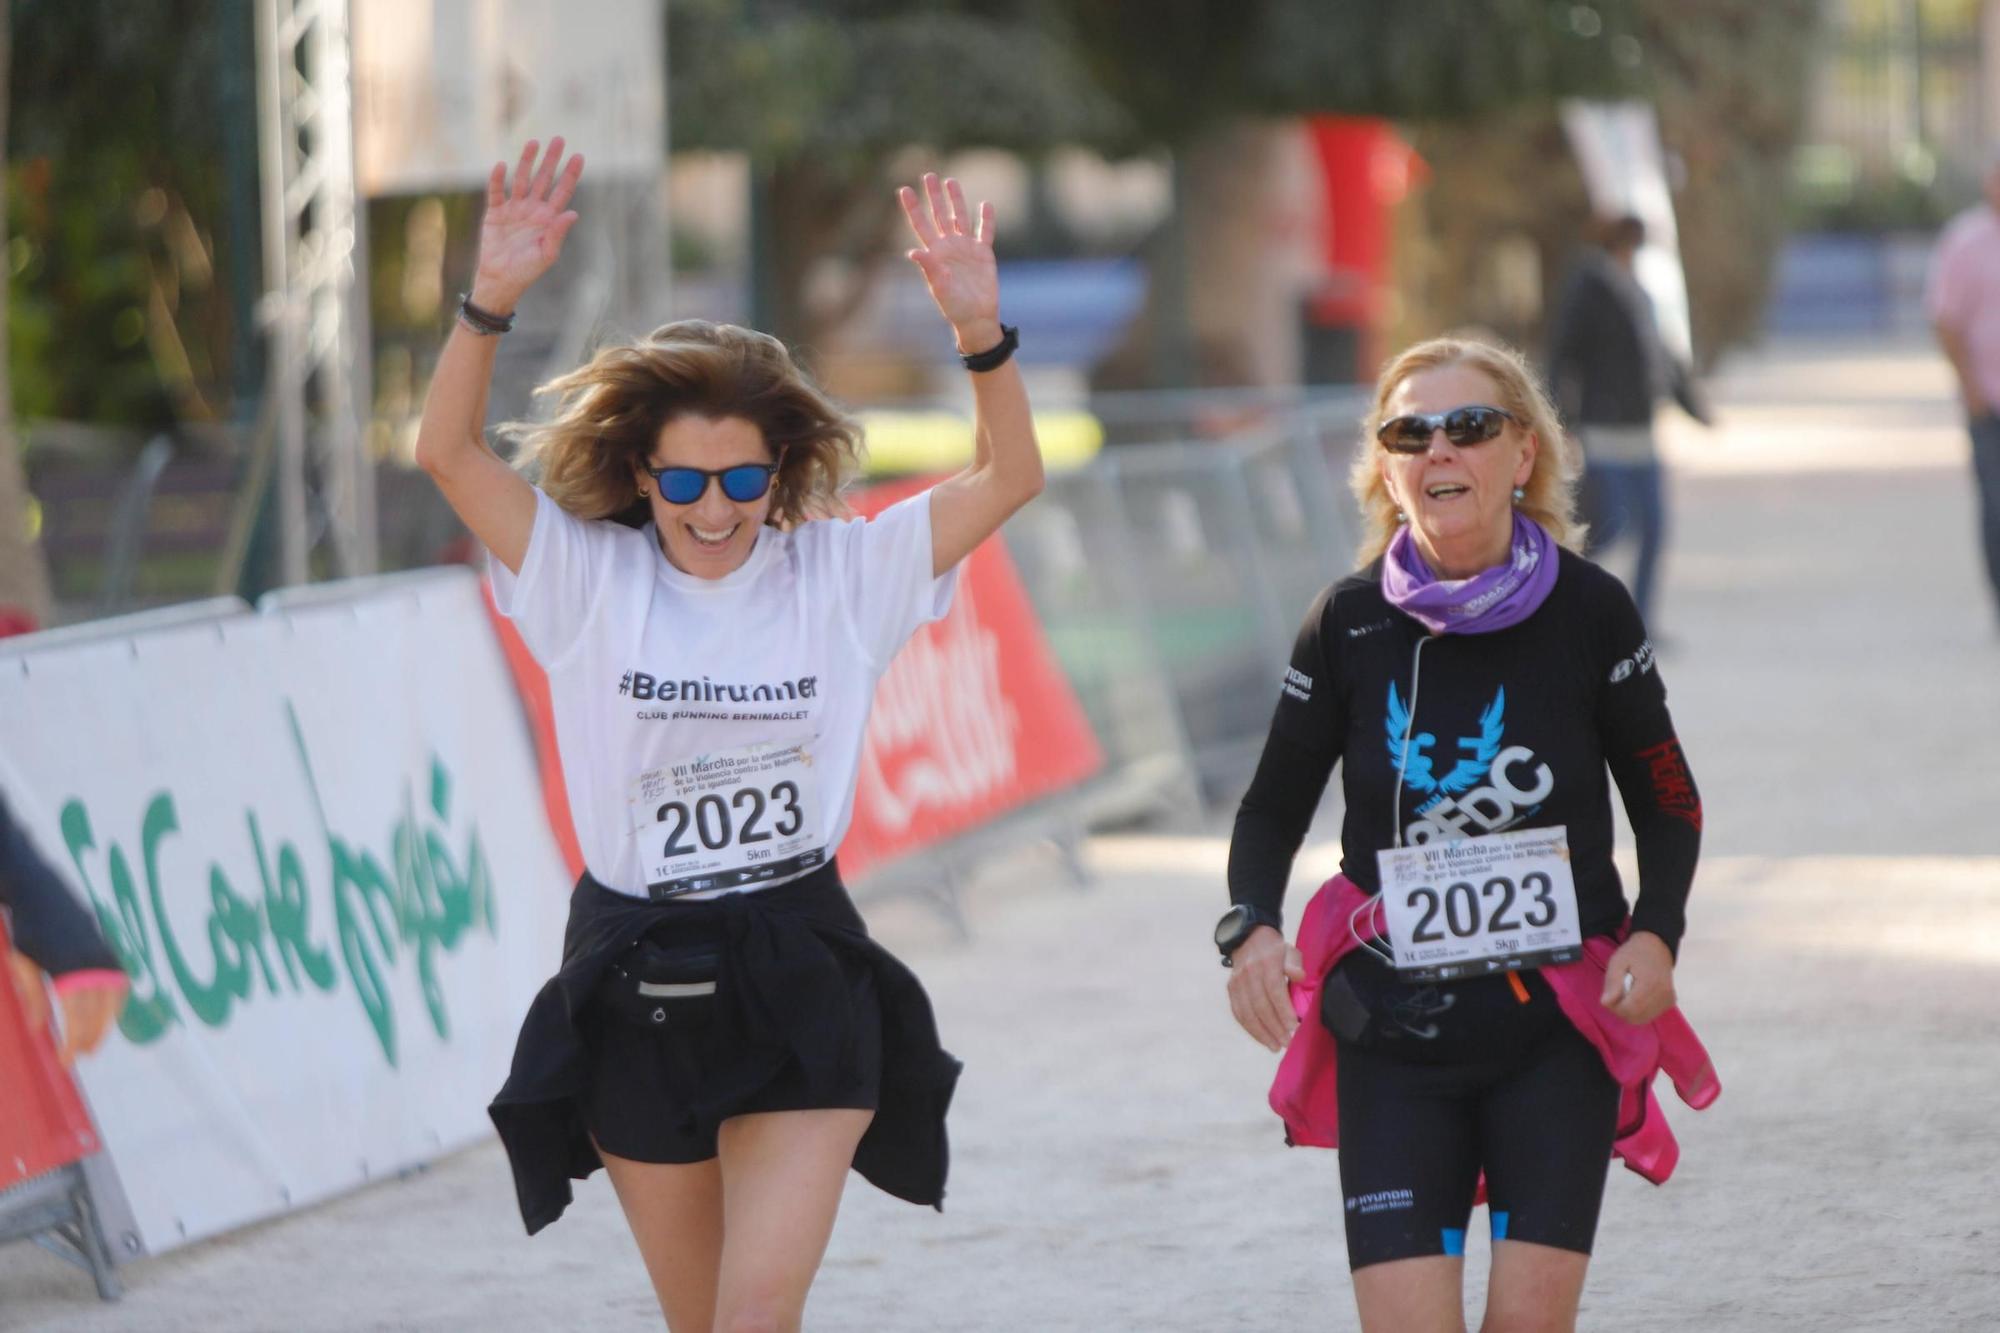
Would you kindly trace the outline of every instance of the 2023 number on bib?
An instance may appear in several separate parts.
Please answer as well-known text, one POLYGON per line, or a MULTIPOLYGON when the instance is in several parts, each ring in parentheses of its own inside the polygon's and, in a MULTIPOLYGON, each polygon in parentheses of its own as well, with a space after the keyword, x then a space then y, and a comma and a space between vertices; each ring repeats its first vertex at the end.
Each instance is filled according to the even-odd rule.
POLYGON ((1445 980, 1571 961, 1581 955, 1580 923, 1565 827, 1557 826, 1378 851, 1382 905, 1398 972, 1411 980, 1445 980))
POLYGON ((815 772, 807 744, 759 743, 650 770, 633 782, 633 831, 652 898, 764 884, 794 876, 825 862, 815 772))

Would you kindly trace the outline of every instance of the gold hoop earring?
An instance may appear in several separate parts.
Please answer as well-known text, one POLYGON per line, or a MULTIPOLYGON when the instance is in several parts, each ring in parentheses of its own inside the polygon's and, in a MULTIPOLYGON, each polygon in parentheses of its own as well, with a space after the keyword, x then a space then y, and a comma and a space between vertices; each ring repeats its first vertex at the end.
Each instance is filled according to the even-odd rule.
POLYGON ((638 488, 637 494, 641 498, 648 498, 650 493, 647 487, 642 486, 638 488))

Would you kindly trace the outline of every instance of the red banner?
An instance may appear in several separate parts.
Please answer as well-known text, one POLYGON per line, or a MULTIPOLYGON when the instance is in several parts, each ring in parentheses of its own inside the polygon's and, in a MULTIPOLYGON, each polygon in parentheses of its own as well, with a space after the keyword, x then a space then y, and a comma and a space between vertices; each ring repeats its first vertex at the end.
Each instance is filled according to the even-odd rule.
POLYGON ((4 922, 0 922, 0 1191, 93 1154, 99 1149, 99 1140, 70 1075, 61 1064, 48 1026, 30 1026, 9 968, 5 965, 12 947, 4 922))
POLYGON ((535 748, 546 814, 573 883, 583 875, 584 861, 569 809, 566 786, 556 741, 553 708, 548 680, 511 621, 498 611, 489 580, 481 578, 481 594, 523 704, 535 748))
POLYGON ((1393 213, 1412 188, 1426 178, 1428 167, 1385 120, 1338 116, 1314 116, 1307 121, 1322 170, 1327 203, 1321 247, 1329 279, 1310 305, 1310 319, 1319 326, 1355 329, 1360 336, 1359 359, 1352 372, 1364 380, 1373 378, 1383 361, 1382 343, 1393 286, 1393 213))
MULTIPOLYGON (((859 776, 853 819, 838 856, 848 874, 954 837, 1040 798, 1074 786, 1101 768, 1103 754, 1073 691, 1062 674, 1002 540, 984 542, 962 565, 952 609, 944 619, 919 631, 893 661, 877 689, 859 776)), ((876 487, 850 499, 856 511, 870 516, 932 483, 912 481, 876 487)))
MULTIPOLYGON (((1057 664, 1004 545, 997 537, 982 544, 961 566, 954 606, 944 619, 919 631, 892 662, 876 693, 860 770, 852 822, 837 855, 846 876, 964 833, 1043 797, 1074 786, 1100 769, 1104 756, 1078 701, 1057 664)), ((493 615, 527 710, 542 764, 546 804, 558 841, 580 872, 581 862, 562 784, 545 678, 503 616, 493 615)), ((869 516, 932 483, 911 480, 872 488, 848 498, 856 512, 869 516)))

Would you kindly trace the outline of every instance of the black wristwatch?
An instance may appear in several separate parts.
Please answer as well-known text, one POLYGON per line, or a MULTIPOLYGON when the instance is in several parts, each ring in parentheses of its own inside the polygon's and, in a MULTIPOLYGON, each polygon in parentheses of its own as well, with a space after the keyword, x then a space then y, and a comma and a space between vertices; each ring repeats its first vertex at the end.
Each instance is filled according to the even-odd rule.
POLYGON ((1019 331, 1017 327, 1003 324, 1001 340, 992 347, 976 353, 961 354, 961 360, 966 370, 976 373, 987 372, 997 368, 1011 358, 1019 345, 1019 331))
POLYGON ((1232 954, 1258 926, 1269 926, 1282 933, 1282 919, 1277 915, 1250 904, 1235 904, 1223 915, 1215 928, 1214 940, 1221 954, 1222 966, 1232 966, 1232 954))

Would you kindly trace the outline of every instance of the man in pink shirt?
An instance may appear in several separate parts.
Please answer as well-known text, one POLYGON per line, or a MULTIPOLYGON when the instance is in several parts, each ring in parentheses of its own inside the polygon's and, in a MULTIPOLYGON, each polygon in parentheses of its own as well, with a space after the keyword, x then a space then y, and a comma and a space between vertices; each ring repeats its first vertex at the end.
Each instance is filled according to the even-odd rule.
POLYGON ((2000 152, 1990 157, 1985 183, 1986 203, 1960 214, 1943 231, 1930 272, 1925 303, 1940 343, 1952 365, 1969 422, 1975 474, 1979 492, 1981 537, 1989 580, 2000 608, 2000 152))

